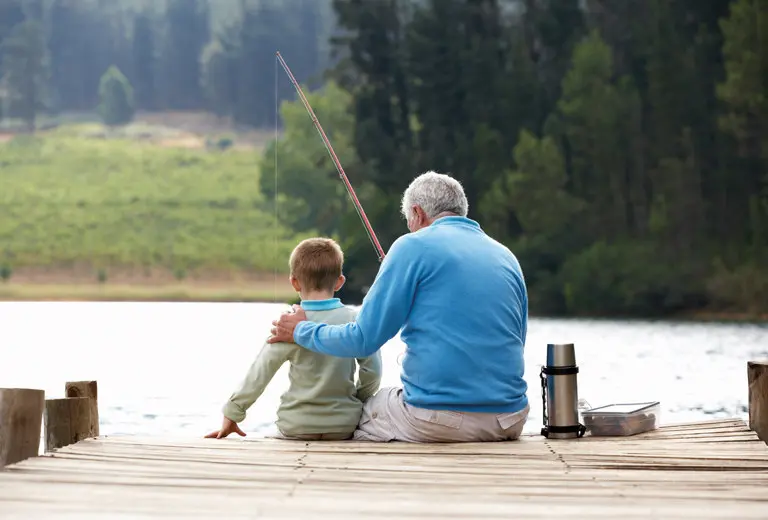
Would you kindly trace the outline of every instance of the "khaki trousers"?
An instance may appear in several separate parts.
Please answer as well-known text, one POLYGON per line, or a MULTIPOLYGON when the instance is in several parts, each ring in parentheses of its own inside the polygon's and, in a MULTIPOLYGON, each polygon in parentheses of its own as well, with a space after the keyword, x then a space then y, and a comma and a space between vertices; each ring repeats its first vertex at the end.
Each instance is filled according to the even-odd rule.
POLYGON ((403 390, 399 388, 382 388, 364 404, 362 416, 357 429, 354 433, 353 440, 379 442, 400 441, 416 443, 459 442, 481 442, 515 440, 520 437, 529 413, 529 407, 515 413, 484 413, 429 410, 410 406, 403 401, 403 390))

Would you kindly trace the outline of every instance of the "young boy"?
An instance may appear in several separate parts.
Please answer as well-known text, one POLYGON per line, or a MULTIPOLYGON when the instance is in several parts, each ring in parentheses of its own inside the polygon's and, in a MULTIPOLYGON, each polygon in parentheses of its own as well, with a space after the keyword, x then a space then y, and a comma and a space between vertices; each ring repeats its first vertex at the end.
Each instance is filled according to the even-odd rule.
MULTIPOLYGON (((208 438, 223 438, 233 433, 245 436, 237 424, 244 420, 247 410, 257 399, 283 363, 290 361, 290 387, 282 397, 278 411, 276 425, 280 433, 277 437, 300 440, 345 440, 351 438, 361 416, 363 403, 377 391, 381 380, 382 366, 379 352, 365 359, 338 358, 315 353, 292 343, 265 343, 240 387, 229 399, 223 409, 224 418, 221 429, 206 436, 208 438), (359 382, 355 385, 355 360, 359 365, 359 382)), ((312 321, 334 324, 348 323, 355 320, 356 312, 344 306, 339 299, 332 296, 344 285, 345 278, 342 274, 343 254, 336 241, 324 238, 313 238, 302 241, 293 251, 290 257, 290 282, 301 298, 301 306, 312 321)))

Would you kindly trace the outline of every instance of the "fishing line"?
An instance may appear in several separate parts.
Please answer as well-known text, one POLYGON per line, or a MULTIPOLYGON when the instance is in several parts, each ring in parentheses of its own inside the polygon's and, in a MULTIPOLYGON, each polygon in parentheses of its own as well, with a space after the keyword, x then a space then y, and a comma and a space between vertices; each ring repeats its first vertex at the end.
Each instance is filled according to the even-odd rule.
POLYGON ((274 146, 274 218, 274 244, 273 248, 274 254, 274 302, 277 303, 277 288, 278 266, 278 227, 279 221, 278 216, 278 135, 279 105, 278 80, 279 74, 278 63, 276 59, 275 64, 275 119, 274 123, 275 127, 274 146))

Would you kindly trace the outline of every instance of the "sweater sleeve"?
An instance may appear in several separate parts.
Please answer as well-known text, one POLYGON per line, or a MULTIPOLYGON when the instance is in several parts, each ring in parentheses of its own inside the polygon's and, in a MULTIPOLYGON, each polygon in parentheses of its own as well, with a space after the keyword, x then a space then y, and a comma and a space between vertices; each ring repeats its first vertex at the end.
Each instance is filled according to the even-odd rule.
POLYGON ((381 352, 377 352, 366 358, 357 358, 357 362, 359 366, 359 380, 357 386, 357 397, 364 402, 375 394, 380 385, 382 377, 382 363, 381 352))
POLYGON ((341 357, 368 357, 379 349, 401 330, 410 312, 421 271, 421 258, 418 241, 412 236, 406 235, 395 241, 382 264, 375 280, 364 300, 355 322, 342 325, 334 325, 305 321, 299 323, 294 330, 294 340, 298 345, 315 352, 341 357))
POLYGON ((294 344, 282 343, 270 344, 265 343, 240 386, 229 398, 222 411, 224 416, 237 423, 242 422, 246 416, 246 412, 261 395, 282 364, 287 361, 292 351, 297 348, 294 344))

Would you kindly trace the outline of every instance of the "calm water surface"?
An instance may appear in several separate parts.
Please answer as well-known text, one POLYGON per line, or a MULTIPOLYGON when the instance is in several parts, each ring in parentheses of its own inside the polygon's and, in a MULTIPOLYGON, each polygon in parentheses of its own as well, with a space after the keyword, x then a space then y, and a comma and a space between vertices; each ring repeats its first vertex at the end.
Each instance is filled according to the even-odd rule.
MULTIPOLYGON (((220 426, 220 407, 239 383, 269 332, 270 322, 288 306, 264 304, 144 303, 0 303, 0 387, 44 388, 47 398, 62 397, 66 380, 98 380, 102 434, 157 435, 199 437, 220 426)), ((747 416, 746 362, 768 356, 768 326, 544 319, 531 319, 526 350, 526 377, 532 409, 526 430, 535 433, 541 426, 540 366, 545 362, 547 342, 575 342, 579 368, 579 394, 594 407, 614 402, 661 401, 661 423, 747 416)), ((259 436, 273 423, 280 395, 287 387, 286 364, 249 412, 242 428, 252 436, 259 436)), ((400 386, 398 357, 405 347, 396 337, 383 348, 385 386, 400 386)))

